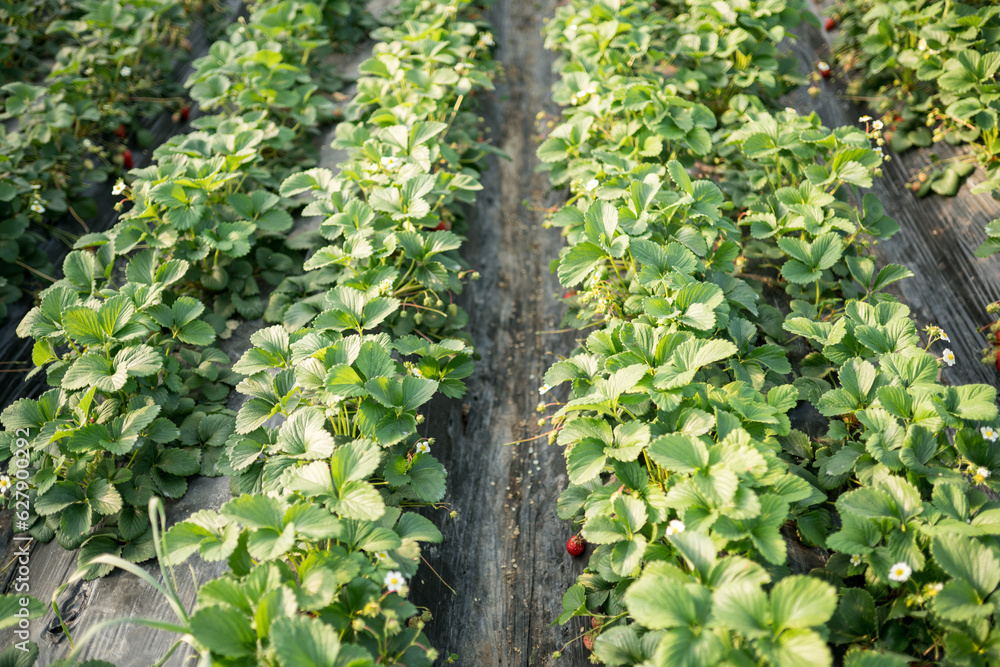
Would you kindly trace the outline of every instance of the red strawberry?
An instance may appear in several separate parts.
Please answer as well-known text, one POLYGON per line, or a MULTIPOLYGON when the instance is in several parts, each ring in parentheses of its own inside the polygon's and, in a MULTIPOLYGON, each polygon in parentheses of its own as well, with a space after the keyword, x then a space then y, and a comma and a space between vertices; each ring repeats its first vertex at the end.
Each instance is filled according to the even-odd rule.
POLYGON ((126 136, 127 130, 124 124, 119 124, 119 126, 114 130, 114 134, 118 136, 119 138, 124 139, 126 136))
POLYGON ((817 64, 817 68, 821 75, 825 79, 829 79, 831 75, 831 70, 828 64, 822 61, 817 64))
POLYGON ((573 297, 577 295, 577 290, 572 289, 565 292, 565 293, 563 297, 564 299, 568 299, 573 297))
POLYGON ((597 628, 601 626, 602 622, 597 616, 593 616, 591 622, 592 628, 597 628))
POLYGON ((837 21, 832 17, 826 18, 825 27, 825 31, 832 31, 837 25, 837 21))
POLYGON ((583 641, 584 645, 588 650, 593 651, 595 639, 594 635, 588 634, 584 636, 583 641))
POLYGON ((190 107, 186 105, 180 109, 180 118, 182 122, 188 122, 189 117, 190 113, 190 107))
POLYGON ((996 366, 998 371, 1000 371, 1000 350, 997 351, 997 355, 996 366))
POLYGON ((995 335, 997 342, 1000 343, 1000 330, 998 330, 995 335))
POLYGON ((125 149, 123 153, 122 152, 123 166, 127 169, 132 169, 134 166, 133 157, 132 153, 130 149, 125 149))
POLYGON ((586 546, 586 541, 578 534, 569 537, 566 543, 566 549, 569 554, 574 557, 578 557, 584 553, 586 546))
POLYGON ((448 222, 443 220, 435 227, 435 231, 447 231, 451 229, 451 224, 448 222))

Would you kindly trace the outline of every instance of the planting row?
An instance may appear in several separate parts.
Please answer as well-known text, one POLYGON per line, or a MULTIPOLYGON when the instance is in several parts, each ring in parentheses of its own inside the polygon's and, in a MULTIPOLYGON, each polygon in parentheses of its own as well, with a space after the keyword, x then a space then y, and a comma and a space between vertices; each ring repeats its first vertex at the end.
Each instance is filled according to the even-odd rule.
POLYGON ((568 399, 539 404, 553 427, 549 440, 565 447, 570 486, 559 498, 558 513, 582 526, 567 548, 578 554, 586 542, 595 544, 586 571, 565 595, 562 622, 579 615, 593 618, 584 640, 607 665, 815 664, 906 665, 927 661, 984 665, 998 658, 991 596, 1000 581, 1000 505, 986 495, 1000 464, 994 388, 982 385, 945 386, 938 377, 954 360, 946 333, 931 325, 922 331, 886 287, 912 274, 893 264, 877 269, 868 244, 899 231, 875 196, 858 191, 871 186, 883 163, 880 126, 824 128, 818 117, 776 107, 776 97, 796 82, 793 65, 778 54, 777 44, 803 17, 798 2, 714 4, 627 0, 598 4, 575 2, 559 10, 546 32, 562 75, 553 99, 570 107, 538 150, 556 185, 570 187, 570 200, 549 222, 562 228, 568 244, 554 264, 570 305, 569 324, 594 329, 574 354, 547 371, 542 393, 568 381, 568 399))
POLYGON ((959 1, 936 4, 908 0, 880 3, 867 0, 839 0, 831 10, 825 27, 838 30, 834 43, 836 65, 848 80, 848 93, 866 101, 887 129, 886 138, 895 152, 943 141, 954 145, 969 144, 972 150, 968 156, 944 161, 919 174, 912 187, 919 197, 934 192, 952 197, 978 164, 986 170, 986 178, 972 192, 992 192, 1000 189, 1000 127, 998 121, 997 71, 1000 67, 1000 54, 996 53, 1000 40, 1000 8, 989 3, 959 1))
POLYGON ((44 239, 56 237, 71 246, 76 237, 55 226, 59 219, 70 214, 84 230, 98 211, 87 190, 123 170, 132 168, 133 160, 129 146, 149 147, 154 137, 146 127, 168 107, 187 117, 181 82, 175 79, 175 63, 187 57, 190 46, 186 39, 195 20, 217 25, 225 12, 213 3, 162 0, 127 4, 114 0, 99 0, 75 6, 52 2, 22 4, 27 13, 12 18, 6 27, 11 52, 6 55, 1 119, 7 122, 0 136, 5 165, 0 176, 0 212, 6 221, 0 232, 0 321, 6 318, 7 305, 21 298, 23 286, 50 281, 55 271, 41 246, 44 239))
POLYGON ((300 170, 310 130, 332 113, 320 74, 325 31, 339 19, 308 2, 264 3, 196 66, 191 95, 205 108, 220 106, 226 112, 196 121, 197 130, 156 150, 157 165, 134 171, 135 182, 115 186, 133 205, 111 232, 86 236, 66 261, 65 278, 48 290, 18 331, 36 338, 35 361, 55 388, 37 401, 19 401, 2 415, 7 429, 27 428, 32 436, 34 535, 80 548, 81 577, 99 576, 116 565, 147 577, 132 564, 158 555, 164 569, 198 551, 205 560, 226 560, 232 573, 202 586, 194 614, 182 608, 168 572, 162 589, 178 616, 177 624, 147 624, 177 632, 202 658, 244 664, 300 664, 303 655, 331 664, 430 663, 435 655, 420 632, 424 621, 405 599, 405 579, 417 570, 420 541, 441 539, 430 520, 400 507, 433 504, 444 495, 445 472, 417 432, 421 406, 437 393, 460 396, 473 361, 468 343, 448 336, 468 319, 450 300, 467 272, 459 256, 461 216, 454 203, 473 198, 485 149, 475 115, 462 108, 476 89, 492 87, 491 39, 458 2, 405 2, 398 27, 378 29, 375 54, 361 66, 362 78, 334 144, 350 154, 337 175, 323 169, 300 170), (217 512, 201 511, 158 539, 154 496, 178 497, 196 473, 230 475, 235 499, 217 512), (266 311, 260 293, 276 283, 267 317, 286 321, 252 335, 253 347, 232 367, 213 342, 228 333, 230 316, 257 317, 266 311), (306 203, 303 215, 323 217, 318 232, 298 236, 291 249, 281 243, 292 226, 291 210, 306 203), (230 385, 248 398, 236 415, 222 407, 230 385))
MULTIPOLYGON (((18 325, 18 336, 34 338, 33 362, 52 388, 38 400, 22 399, 5 410, 2 419, 8 429, 27 428, 31 434, 37 496, 29 523, 32 536, 46 542, 55 536, 65 548, 75 549, 92 537, 94 525, 101 521, 104 551, 124 550, 140 562, 153 556, 146 505, 152 494, 178 498, 186 491, 185 477, 198 473, 217 475, 216 461, 235 421, 224 409, 226 396, 242 377, 229 371, 230 360, 212 343, 229 332, 235 280, 223 280, 239 258, 253 251, 266 257, 255 275, 246 261, 239 286, 248 297, 240 314, 253 318, 263 312, 259 281, 295 269, 293 258, 276 251, 293 221, 276 191, 319 121, 292 131, 280 105, 263 112, 260 102, 249 98, 244 105, 231 99, 228 112, 197 119, 195 132, 172 138, 154 152, 155 165, 134 171, 131 188, 120 180, 111 191, 131 207, 111 231, 84 235, 63 263, 64 277, 41 293, 41 303, 18 325), (104 512, 93 513, 103 493, 109 500, 104 512), (119 521, 100 520, 114 514, 119 521)), ((226 88, 267 89, 259 68, 252 67, 253 53, 270 48, 278 60, 269 57, 270 67, 286 72, 284 86, 289 89, 300 75, 309 80, 307 69, 281 63, 283 52, 302 63, 303 52, 296 45, 320 34, 320 14, 298 16, 305 5, 279 2, 260 6, 247 22, 198 62, 192 80, 196 100, 208 105, 197 87, 213 67, 226 88), (231 50, 234 42, 250 53, 229 78, 217 54, 231 50), (274 38, 286 39, 290 46, 277 50, 274 38)), ((332 118, 332 103, 318 95, 315 102, 298 101, 304 115, 321 105, 332 118)))
MULTIPOLYGON (((1000 63, 997 53, 998 7, 975 2, 951 2, 933 6, 903 0, 889 5, 848 0, 829 7, 825 28, 835 32, 833 44, 838 72, 844 76, 852 98, 864 101, 877 117, 867 121, 884 130, 884 141, 898 154, 913 146, 926 147, 943 142, 956 146, 967 145, 967 150, 946 158, 930 152, 930 165, 916 173, 909 184, 919 198, 934 193, 954 197, 963 183, 980 165, 986 174, 982 182, 970 189, 969 194, 1000 194, 1000 145, 998 139, 997 73, 1000 63)), ((994 320, 987 330, 987 345, 983 350, 983 362, 1000 370, 1000 322, 994 320)), ((986 225, 986 240, 975 252, 976 257, 988 257, 1000 250, 1000 220, 993 220, 986 225)), ((995 317, 1000 307, 995 301, 987 306, 988 313, 995 317)))

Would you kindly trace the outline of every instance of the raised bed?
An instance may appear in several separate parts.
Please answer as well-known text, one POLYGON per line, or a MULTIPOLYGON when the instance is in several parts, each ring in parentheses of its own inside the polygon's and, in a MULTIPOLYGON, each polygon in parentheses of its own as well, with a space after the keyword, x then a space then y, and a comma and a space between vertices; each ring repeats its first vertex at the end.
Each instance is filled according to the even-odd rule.
MULTIPOLYGON (((920 324, 937 324, 949 333, 957 360, 946 376, 951 384, 980 383, 996 385, 999 378, 994 368, 979 362, 986 338, 978 330, 994 320, 985 311, 986 305, 1000 298, 1000 262, 995 258, 978 258, 973 253, 986 240, 985 225, 1000 215, 1000 203, 987 193, 973 195, 970 188, 982 181, 982 169, 976 170, 954 198, 932 195, 919 199, 906 185, 918 171, 931 163, 930 154, 935 153, 943 159, 968 150, 941 142, 928 148, 912 148, 883 165, 883 178, 876 179, 873 190, 902 228, 894 238, 880 245, 878 255, 885 260, 912 268, 916 276, 899 284, 900 299, 910 307, 920 324)), ((816 111, 827 126, 855 125, 869 111, 845 97, 843 83, 835 77, 818 84, 823 92, 814 99, 800 89, 788 102, 800 111, 816 111)), ((803 73, 814 71, 816 61, 831 61, 830 46, 833 34, 806 25, 792 47, 802 62, 803 73)), ((827 3, 812 3, 815 13, 819 15, 827 3)))
MULTIPOLYGON (((32 367, 31 360, 32 340, 19 338, 15 333, 18 324, 34 304, 31 295, 26 294, 19 301, 9 304, 7 318, 0 321, 0 358, 3 362, 3 376, 11 381, 2 383, 0 387, 0 405, 6 406, 21 397, 35 397, 45 390, 44 376, 36 376, 25 382, 21 380, 32 367)), ((103 232, 117 223, 119 213, 113 208, 118 200, 111 195, 114 179, 90 186, 82 195, 94 200, 97 205, 97 214, 85 221, 89 232, 103 232)), ((134 164, 138 167, 147 165, 153 150, 171 137, 189 131, 187 124, 176 123, 169 110, 160 114, 147 129, 152 135, 152 143, 148 149, 134 149, 134 164)), ((214 40, 205 24, 195 24, 188 37, 191 47, 188 60, 175 64, 172 74, 173 80, 183 82, 193 71, 192 62, 206 53, 214 40)), ((61 276, 62 262, 72 248, 59 239, 50 236, 41 247, 61 276)), ((85 231, 70 214, 52 223, 58 229, 81 236, 85 231)), ((243 0, 226 0, 224 5, 229 21, 235 21, 243 10, 243 0)), ((191 117, 197 117, 198 111, 194 108, 191 117)))

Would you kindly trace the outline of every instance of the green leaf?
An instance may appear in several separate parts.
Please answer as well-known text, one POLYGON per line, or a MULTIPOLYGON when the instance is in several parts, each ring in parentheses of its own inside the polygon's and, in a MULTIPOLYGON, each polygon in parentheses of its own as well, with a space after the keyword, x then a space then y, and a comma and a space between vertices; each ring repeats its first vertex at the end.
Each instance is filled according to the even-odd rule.
POLYGON ((560 259, 558 269, 558 276, 560 283, 567 287, 572 287, 582 282, 599 263, 606 257, 606 253, 601 247, 589 242, 583 242, 573 245, 560 259))
POLYGON ((308 459, 324 459, 329 457, 333 452, 335 444, 333 436, 325 429, 325 417, 320 410, 313 408, 303 408, 296 411, 280 428, 277 441, 285 453, 291 456, 308 459))
POLYGON ((371 440, 354 440, 354 441, 337 449, 330 460, 331 473, 335 484, 339 487, 348 482, 365 480, 377 469, 381 459, 382 453, 379 447, 371 440))
POLYGON ((114 368, 111 361, 98 354, 84 354, 71 365, 63 377, 62 386, 66 389, 76 390, 95 385, 100 391, 107 393, 115 392, 122 388, 128 379, 127 367, 114 368))
POLYGON ((231 607, 220 605, 215 605, 197 610, 190 618, 191 633, 198 642, 213 652, 226 657, 235 658, 255 656, 257 644, 256 634, 250 624, 250 619, 243 613, 231 607))
POLYGON ((46 516, 62 510, 71 505, 85 501, 86 497, 84 490, 77 484, 67 481, 56 482, 45 494, 40 494, 35 501, 35 512, 41 516, 46 516))
POLYGON ((713 598, 713 618, 717 624, 733 629, 751 638, 764 636, 768 631, 769 622, 767 597, 757 584, 750 582, 737 582, 718 589, 713 598))
POLYGON ((827 643, 819 634, 811 630, 801 629, 790 629, 781 634, 776 641, 762 638, 757 647, 770 663, 782 667, 831 667, 833 659, 827 643))
POLYGON ((86 490, 86 496, 91 507, 100 514, 105 515, 113 514, 121 510, 123 502, 121 497, 116 488, 110 484, 107 480, 101 479, 97 479, 90 483, 86 490))
POLYGON ((675 433, 659 437, 652 442, 648 450, 649 455, 657 465, 673 472, 690 474, 700 471, 708 465, 709 455, 707 448, 701 440, 695 437, 684 434, 675 433))
POLYGON ((354 481, 346 483, 340 493, 339 502, 331 505, 331 509, 336 513, 346 518, 353 519, 375 521, 382 517, 385 513, 385 505, 382 496, 371 484, 361 481, 354 481))
POLYGON ((572 484, 582 484, 598 476, 604 468, 607 461, 604 443, 596 439, 588 438, 573 445, 566 455, 567 459, 567 471, 572 484))
MULTIPOLYGON (((46 612, 46 606, 38 600, 33 597, 21 594, 2 594, 0 598, 0 629, 17 625, 21 619, 31 619, 44 616, 46 612), (28 602, 26 607, 27 615, 23 617, 19 615, 24 608, 20 601, 25 597, 28 602)), ((2 666, 2 658, 0 658, 0 666, 2 666)))
POLYGON ((945 619, 953 621, 971 621, 976 618, 986 617, 994 612, 994 606, 985 604, 973 586, 968 581, 961 579, 956 579, 947 583, 931 600, 931 606, 935 614, 945 619))
POLYGON ((1000 583, 1000 564, 993 550, 977 541, 972 539, 949 535, 936 537, 932 544, 932 553, 939 566, 950 575, 971 585, 982 600, 988 597, 1000 583))
POLYGON ((704 622, 711 606, 709 590, 698 584, 685 584, 665 575, 647 571, 627 589, 624 600, 629 611, 638 623, 647 628, 654 629, 695 626, 704 622))
POLYGON ((295 545, 296 532, 294 524, 289 524, 282 530, 271 528, 261 528, 252 532, 247 542, 247 548, 250 555, 255 559, 260 561, 273 560, 282 556, 295 545))
MULTIPOLYGON (((280 667, 335 667, 340 663, 337 659, 341 647, 337 633, 333 627, 318 619, 301 616, 288 617, 284 616, 275 620, 272 624, 270 636, 280 667)), ((358 667, 366 663, 359 661, 358 667)), ((367 663, 372 664, 370 657, 367 663)))
POLYGON ((783 578, 774 587, 771 592, 771 604, 772 616, 775 632, 788 628, 809 628, 823 625, 832 617, 837 605, 837 594, 833 586, 822 580, 807 576, 796 575, 783 578))

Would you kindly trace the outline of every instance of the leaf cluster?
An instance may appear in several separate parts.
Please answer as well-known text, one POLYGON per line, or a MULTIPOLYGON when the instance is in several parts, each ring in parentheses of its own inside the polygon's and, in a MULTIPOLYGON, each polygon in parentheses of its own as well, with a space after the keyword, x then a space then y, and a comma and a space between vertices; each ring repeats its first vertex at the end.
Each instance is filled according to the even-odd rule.
POLYGON ((674 143, 645 155, 606 128, 641 129, 645 112, 616 104, 653 62, 631 36, 641 32, 655 43, 663 17, 646 15, 642 2, 578 3, 562 8, 546 33, 560 51, 560 95, 587 69, 590 80, 610 82, 587 98, 592 110, 574 105, 538 151, 557 184, 570 186, 570 202, 550 217, 569 242, 552 266, 565 286, 579 289, 568 297, 572 324, 599 326, 571 356, 549 368, 542 391, 569 382, 569 395, 550 416, 553 441, 565 448, 570 486, 559 498, 559 515, 580 523, 582 536, 596 545, 585 573, 565 596, 562 623, 579 614, 600 620, 593 652, 605 665, 821 664, 908 664, 903 654, 941 658, 949 664, 987 664, 994 650, 993 593, 1000 579, 992 514, 998 506, 981 488, 993 486, 995 442, 986 437, 997 422, 996 391, 985 385, 945 386, 939 379, 939 359, 927 350, 937 337, 922 341, 909 310, 884 289, 912 273, 892 264, 877 270, 864 238, 888 238, 899 229, 873 195, 858 197, 857 188, 869 187, 882 161, 867 135, 853 128, 825 129, 816 117, 768 109, 768 100, 744 95, 713 101, 697 90, 688 99, 718 112, 710 151, 674 143), (606 39, 600 51, 565 35, 568 26, 606 39), (794 415, 811 404, 823 421, 802 430, 794 415), (697 160, 714 161, 717 180, 695 178, 697 160), (769 306, 761 297, 782 287, 788 299, 769 306), (565 151, 551 137, 574 142, 565 151))

